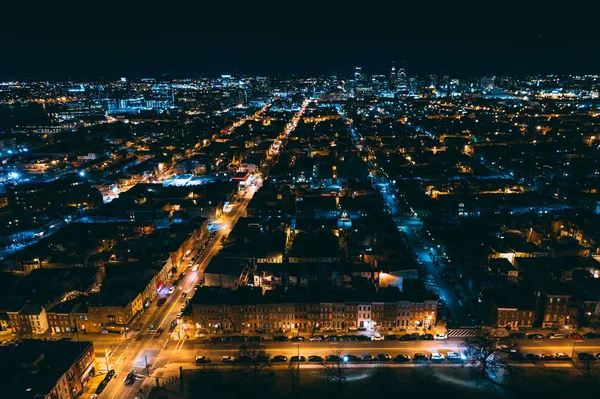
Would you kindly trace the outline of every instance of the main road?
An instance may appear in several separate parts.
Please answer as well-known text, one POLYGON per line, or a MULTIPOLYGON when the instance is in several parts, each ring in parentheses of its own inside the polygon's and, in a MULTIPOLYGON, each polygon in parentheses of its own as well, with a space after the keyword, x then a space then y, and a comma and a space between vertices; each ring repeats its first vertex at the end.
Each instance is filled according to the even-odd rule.
POLYGON ((250 186, 242 196, 242 200, 234 204, 229 212, 224 214, 217 224, 218 228, 204 250, 200 252, 201 244, 199 242, 189 257, 194 257, 195 253, 199 252, 199 256, 194 263, 198 265, 198 270, 194 271, 186 265, 179 268, 178 273, 185 271, 186 275, 182 278, 172 294, 166 297, 168 301, 161 307, 157 307, 154 302, 146 312, 136 324, 139 331, 129 333, 129 337, 121 339, 117 343, 101 339, 94 342, 99 364, 99 370, 114 369, 118 378, 113 382, 107 385, 106 389, 101 395, 105 398, 133 398, 139 389, 139 382, 129 385, 124 384, 124 378, 128 373, 133 372, 141 378, 150 375, 154 368, 169 362, 170 355, 187 342, 187 335, 185 331, 181 330, 179 322, 173 330, 170 325, 173 321, 178 322, 178 314, 184 309, 187 296, 192 297, 195 285, 199 284, 202 273, 212 259, 220 250, 222 239, 228 235, 240 216, 244 215, 246 207, 259 185, 250 186), (162 329, 162 334, 156 332, 162 329))
MULTIPOLYGON (((417 233, 422 227, 423 223, 416 215, 405 218, 405 214, 412 214, 412 209, 403 197, 397 198, 393 187, 380 167, 376 166, 376 160, 367 161, 367 166, 372 184, 381 194, 385 206, 396 222, 398 229, 406 233, 406 244, 413 249, 417 259, 420 263, 424 279, 431 281, 435 284, 436 292, 447 305, 450 311, 456 327, 471 327, 472 323, 465 309, 459 302, 454 291, 442 277, 442 270, 424 246, 417 233)), ((337 110, 346 124, 356 147, 374 154, 364 143, 363 138, 346 116, 341 106, 337 106, 337 110)))
MULTIPOLYGON (((189 257, 193 259, 199 253, 193 264, 199 266, 195 272, 184 263, 177 273, 187 272, 172 293, 168 296, 165 304, 161 308, 154 304, 139 319, 129 336, 116 342, 108 339, 100 339, 94 342, 100 370, 115 369, 115 381, 111 382, 101 394, 101 398, 121 398, 128 399, 136 397, 144 379, 149 376, 158 368, 162 368, 177 359, 183 348, 195 341, 189 339, 185 331, 181 330, 178 315, 184 310, 186 299, 193 296, 195 287, 200 281, 203 272, 215 255, 220 251, 223 238, 228 236, 238 219, 245 214, 246 207, 262 183, 260 176, 240 195, 241 200, 234 203, 215 225, 216 233, 202 250, 202 243, 198 242, 189 257), (132 385, 125 384, 125 375, 132 372, 138 377, 132 385), (162 334, 156 333, 162 329, 162 334), (173 322, 174 329, 170 329, 173 322)), ((296 126, 308 103, 306 100, 284 129, 283 135, 287 136, 296 126)), ((264 109, 255 114, 260 115, 264 109)))
MULTIPOLYGON (((293 356, 301 355, 307 358, 313 354, 325 358, 329 355, 337 354, 361 356, 367 354, 375 356, 382 353, 394 357, 399 354, 406 354, 412 358, 415 353, 439 353, 445 355, 449 352, 460 353, 465 350, 462 339, 450 339, 442 341, 360 341, 338 342, 282 342, 266 341, 262 343, 267 354, 271 357, 278 355, 286 356, 289 360, 293 356)), ((169 352, 168 363, 175 364, 186 369, 195 368, 195 356, 206 356, 216 365, 223 365, 220 359, 224 356, 237 357, 241 343, 231 343, 213 344, 205 340, 192 339, 181 343, 173 341, 166 346, 165 350, 169 352)), ((595 354, 600 352, 600 340, 580 341, 564 340, 522 341, 514 340, 512 345, 524 354, 531 353, 539 355, 547 353, 554 355, 558 353, 565 353, 570 356, 575 355, 580 352, 589 352, 595 354)), ((168 364, 164 361, 156 366, 164 368, 168 364)))

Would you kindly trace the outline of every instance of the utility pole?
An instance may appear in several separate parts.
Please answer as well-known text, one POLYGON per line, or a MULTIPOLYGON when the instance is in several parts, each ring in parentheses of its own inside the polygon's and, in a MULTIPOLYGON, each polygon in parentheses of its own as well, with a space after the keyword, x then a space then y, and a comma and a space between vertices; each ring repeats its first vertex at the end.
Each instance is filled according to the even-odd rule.
POLYGON ((109 347, 105 348, 105 357, 107 369, 107 373, 110 372, 109 357, 108 348, 109 347))
POLYGON ((300 369, 300 347, 301 343, 299 340, 297 343, 297 375, 296 384, 299 385, 300 369))
POLYGON ((77 338, 77 341, 79 345, 79 349, 81 353, 81 345, 79 333, 79 328, 77 324, 76 320, 73 316, 73 323, 75 330, 77 338))

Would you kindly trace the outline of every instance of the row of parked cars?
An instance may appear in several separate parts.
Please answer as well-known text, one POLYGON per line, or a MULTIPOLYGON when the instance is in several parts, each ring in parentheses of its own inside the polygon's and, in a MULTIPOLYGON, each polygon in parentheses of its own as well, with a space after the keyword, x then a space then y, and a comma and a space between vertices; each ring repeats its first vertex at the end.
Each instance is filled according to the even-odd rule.
POLYGON ((105 377, 100 383, 95 392, 97 396, 98 395, 103 392, 107 385, 115 375, 115 370, 111 369, 106 375, 105 377))
MULTIPOLYGON (((447 360, 451 362, 462 362, 466 359, 465 356, 454 352, 449 352, 445 355, 438 353, 432 353, 428 355, 424 353, 415 353, 413 357, 406 354, 399 354, 394 357, 387 354, 381 353, 376 355, 366 354, 359 356, 350 354, 338 355, 329 355, 324 358, 316 355, 306 356, 292 356, 289 361, 293 363, 339 363, 343 362, 347 363, 358 362, 388 362, 392 361, 397 363, 414 362, 429 362, 440 363, 447 360)), ((235 363, 240 364, 255 362, 270 363, 283 363, 288 362, 288 357, 281 355, 277 355, 270 358, 267 356, 259 356, 256 358, 228 356, 221 357, 221 362, 227 364, 231 364, 235 363)), ((195 361, 196 365, 212 363, 211 359, 205 356, 196 356, 195 361)))
MULTIPOLYGON (((404 341, 427 340, 444 340, 448 339, 447 334, 425 334, 413 333, 411 334, 398 335, 392 334, 383 336, 378 334, 372 336, 362 335, 331 335, 327 336, 321 335, 315 335, 307 340, 314 342, 329 341, 327 342, 344 341, 372 341, 395 340, 404 341)), ((211 337, 208 343, 221 343, 252 342, 261 342, 265 340, 262 336, 226 336, 222 337, 211 337)), ((299 335, 291 337, 280 335, 273 338, 274 342, 302 342, 308 339, 299 335)))
POLYGON ((584 339, 588 340, 593 339, 600 339, 600 333, 589 332, 584 334, 574 333, 567 334, 559 333, 550 333, 545 336, 543 334, 531 333, 533 334, 519 333, 512 333, 508 335, 509 339, 523 340, 527 339, 532 340, 542 340, 546 338, 551 340, 568 339, 572 339, 577 340, 584 339))
POLYGON ((520 352, 515 350, 510 352, 508 356, 509 359, 515 361, 566 361, 570 361, 571 357, 565 353, 560 352, 555 354, 548 353, 538 354, 530 353, 524 354, 520 352))

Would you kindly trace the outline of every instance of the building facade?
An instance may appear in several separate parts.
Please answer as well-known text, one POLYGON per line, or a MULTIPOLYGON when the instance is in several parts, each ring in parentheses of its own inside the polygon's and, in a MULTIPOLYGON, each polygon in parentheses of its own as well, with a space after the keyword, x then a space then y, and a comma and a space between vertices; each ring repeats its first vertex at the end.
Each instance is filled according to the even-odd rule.
POLYGON ((365 330, 369 331, 382 330, 394 331, 421 328, 425 329, 435 326, 437 318, 437 299, 413 300, 386 302, 325 302, 316 304, 308 303, 270 303, 235 305, 203 304, 193 303, 191 315, 184 315, 184 328, 199 331, 213 332, 258 331, 281 332, 299 332, 365 330))

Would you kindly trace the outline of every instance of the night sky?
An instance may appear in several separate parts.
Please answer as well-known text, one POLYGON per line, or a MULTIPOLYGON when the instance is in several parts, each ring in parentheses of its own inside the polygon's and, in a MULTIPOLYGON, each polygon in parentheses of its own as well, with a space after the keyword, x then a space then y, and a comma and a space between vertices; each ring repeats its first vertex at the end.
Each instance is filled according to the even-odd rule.
POLYGON ((174 77, 217 76, 222 73, 233 73, 263 75, 292 74, 303 76, 348 72, 353 65, 362 65, 366 73, 388 73, 392 62, 404 67, 409 75, 433 73, 457 77, 512 74, 579 73, 600 73, 600 50, 595 34, 584 34, 581 28, 576 31, 554 29, 541 31, 504 24, 494 25, 486 19, 476 27, 470 23, 458 31, 453 24, 447 25, 426 21, 408 35, 398 33, 393 23, 380 30, 348 29, 347 19, 343 19, 345 30, 328 20, 323 26, 331 28, 326 31, 313 30, 310 24, 287 26, 287 21, 242 23, 232 19, 223 10, 188 25, 177 19, 160 18, 161 11, 152 9, 153 17, 127 20, 127 29, 113 17, 109 20, 96 17, 76 18, 77 24, 51 24, 45 19, 18 23, 9 18, 0 39, 2 59, 0 63, 0 79, 23 78, 82 78, 155 77, 165 74, 174 77))

